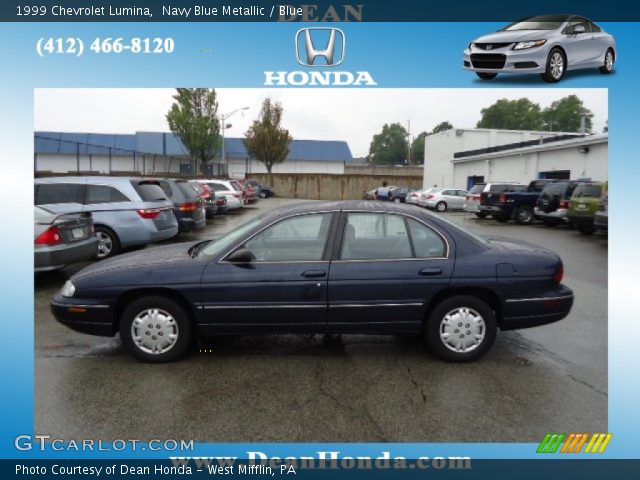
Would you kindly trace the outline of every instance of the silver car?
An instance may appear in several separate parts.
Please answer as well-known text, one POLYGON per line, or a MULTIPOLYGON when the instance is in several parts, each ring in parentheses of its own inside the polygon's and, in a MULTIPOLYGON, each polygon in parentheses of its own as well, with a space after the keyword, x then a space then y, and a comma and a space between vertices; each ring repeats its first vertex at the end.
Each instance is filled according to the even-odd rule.
POLYGON ((509 25, 497 32, 482 36, 474 40, 463 53, 463 68, 475 72, 483 81, 495 78, 498 73, 539 73, 546 82, 558 82, 568 70, 598 68, 603 75, 611 73, 617 57, 616 43, 614 37, 586 18, 574 15, 544 15, 527 18, 509 25))
POLYGON ((419 204, 424 207, 434 209, 439 212, 444 212, 450 209, 462 209, 464 205, 467 192, 463 190, 448 188, 433 188, 424 192, 420 197, 419 204))
POLYGON ((165 195, 157 180, 152 179, 125 177, 89 176, 85 177, 70 176, 35 179, 35 204, 55 213, 91 212, 97 236, 99 240, 96 257, 102 259, 118 253, 122 249, 129 247, 140 246, 170 238, 178 233, 178 224, 173 211, 173 205, 165 195))

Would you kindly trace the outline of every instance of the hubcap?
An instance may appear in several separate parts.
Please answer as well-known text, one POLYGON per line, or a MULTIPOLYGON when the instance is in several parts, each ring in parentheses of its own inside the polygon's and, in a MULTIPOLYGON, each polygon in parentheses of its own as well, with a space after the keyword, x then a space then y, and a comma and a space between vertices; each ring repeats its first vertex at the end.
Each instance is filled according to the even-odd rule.
POLYGON ((98 244, 98 257, 103 258, 107 256, 111 253, 113 246, 113 241, 111 237, 107 234, 101 231, 96 233, 99 241, 98 244))
POLYGON ((471 308, 467 307, 458 307, 445 315, 440 324, 440 337, 443 344, 450 350, 459 353, 467 353, 476 349, 484 340, 486 329, 484 319, 478 312, 471 308))
POLYGON ((172 349, 177 341, 179 333, 177 323, 173 317, 167 312, 160 309, 150 308, 139 313, 134 319, 131 326, 131 336, 135 345, 142 351, 148 354, 156 355, 165 353, 172 349))
POLYGON ((440 211, 444 211, 446 207, 445 206, 445 205, 441 203, 437 205, 437 210, 440 211))
POLYGON ((609 52, 606 54, 605 63, 606 69, 610 71, 611 69, 612 71, 613 63, 613 56, 611 52, 609 52))
POLYGON ((528 210, 524 210, 522 211, 521 211, 519 216, 521 221, 526 222, 530 220, 531 216, 531 212, 528 210))
POLYGON ((560 53, 557 52, 552 55, 550 63, 550 68, 552 76, 556 79, 560 78, 562 75, 564 67, 564 59, 560 53))

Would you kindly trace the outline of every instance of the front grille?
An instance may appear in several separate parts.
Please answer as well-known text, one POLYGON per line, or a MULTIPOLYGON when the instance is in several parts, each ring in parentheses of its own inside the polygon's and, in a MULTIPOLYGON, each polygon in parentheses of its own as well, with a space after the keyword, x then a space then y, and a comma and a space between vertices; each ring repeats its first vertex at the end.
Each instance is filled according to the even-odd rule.
POLYGON ((515 62, 514 66, 516 69, 525 68, 534 68, 538 67, 538 64, 535 62, 515 62))
POLYGON ((492 50, 506 47, 511 45, 513 43, 509 42, 511 43, 474 43, 474 46, 479 49, 486 50, 492 50))
POLYGON ((504 67, 506 59, 506 55, 502 54, 471 54, 471 61, 474 68, 498 69, 502 69, 504 67))

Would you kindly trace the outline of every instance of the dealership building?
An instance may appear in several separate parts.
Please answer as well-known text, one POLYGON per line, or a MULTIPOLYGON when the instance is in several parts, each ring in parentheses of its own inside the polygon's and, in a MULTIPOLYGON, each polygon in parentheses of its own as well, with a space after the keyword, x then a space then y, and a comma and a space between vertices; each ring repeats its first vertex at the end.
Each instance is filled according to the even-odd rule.
POLYGON ((424 188, 436 186, 468 189, 476 183, 505 181, 527 183, 534 179, 579 179, 608 180, 608 134, 595 134, 585 135, 577 133, 481 129, 452 129, 426 137, 423 182, 424 188))
MULTIPOLYGON (((133 134, 107 134, 52 132, 37 131, 34 135, 34 172, 45 174, 67 174, 71 173, 88 174, 120 174, 143 175, 159 174, 174 175, 192 175, 197 173, 182 142, 173 134, 168 132, 137 132, 133 134)), ((273 173, 310 173, 343 174, 346 163, 353 161, 350 149, 346 141, 306 140, 292 140, 289 155, 284 162, 273 167, 273 173)), ((216 157, 207 166, 207 176, 225 175, 240 178, 253 173, 267 173, 264 164, 248 155, 241 138, 225 138, 224 143, 224 159, 221 148, 216 157)))

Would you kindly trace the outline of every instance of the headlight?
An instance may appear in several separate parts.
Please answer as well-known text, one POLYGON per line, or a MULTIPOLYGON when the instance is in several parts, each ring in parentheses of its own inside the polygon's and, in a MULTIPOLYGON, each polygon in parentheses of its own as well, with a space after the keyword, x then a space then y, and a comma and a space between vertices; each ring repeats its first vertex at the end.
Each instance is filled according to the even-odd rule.
POLYGON ((546 40, 536 40, 532 41, 519 42, 514 46, 514 50, 518 50, 531 48, 544 45, 546 42, 546 40))
POLYGON ((473 48, 474 44, 472 41, 468 46, 468 49, 472 50, 471 49, 473 48))
POLYGON ((73 297, 73 296, 75 292, 75 287, 71 281, 67 281, 62 288, 60 292, 63 297, 67 297, 68 298, 73 297))

